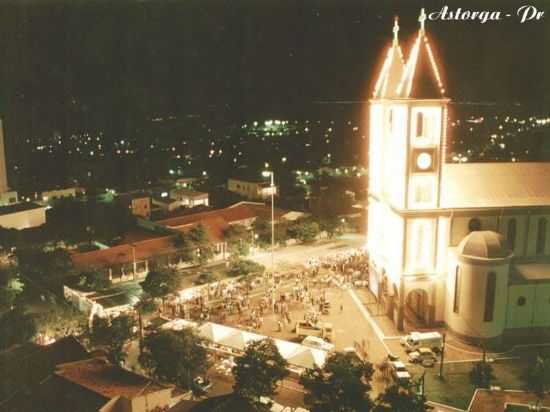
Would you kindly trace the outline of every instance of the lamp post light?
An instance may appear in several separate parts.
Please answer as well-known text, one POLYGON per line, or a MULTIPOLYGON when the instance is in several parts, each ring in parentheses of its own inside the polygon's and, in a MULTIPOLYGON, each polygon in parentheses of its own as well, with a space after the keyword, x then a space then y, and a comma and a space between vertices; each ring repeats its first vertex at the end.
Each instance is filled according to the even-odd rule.
POLYGON ((265 171, 261 173, 265 177, 270 177, 271 204, 271 269, 274 273, 274 244, 275 234, 274 229, 275 231, 274 208, 274 194, 275 190, 274 179, 274 171, 265 171))

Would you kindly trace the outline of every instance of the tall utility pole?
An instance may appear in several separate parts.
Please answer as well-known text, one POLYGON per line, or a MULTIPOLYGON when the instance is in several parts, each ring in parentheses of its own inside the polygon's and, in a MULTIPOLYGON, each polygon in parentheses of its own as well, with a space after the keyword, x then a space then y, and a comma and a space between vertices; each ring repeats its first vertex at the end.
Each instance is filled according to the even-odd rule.
POLYGON ((274 254, 275 234, 275 230, 274 207, 274 196, 275 192, 274 177, 274 171, 265 171, 261 174, 264 176, 270 176, 270 180, 271 202, 271 269, 274 273, 274 254))
POLYGON ((446 335, 444 332, 442 338, 442 347, 440 357, 440 361, 439 378, 443 379, 443 369, 444 361, 445 347, 446 335))

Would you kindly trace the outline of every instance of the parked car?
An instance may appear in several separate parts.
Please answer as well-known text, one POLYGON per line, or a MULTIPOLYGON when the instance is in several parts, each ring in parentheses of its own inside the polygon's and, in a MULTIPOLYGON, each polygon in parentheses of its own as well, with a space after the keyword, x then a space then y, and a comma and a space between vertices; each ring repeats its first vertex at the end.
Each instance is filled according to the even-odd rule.
POLYGON ((400 342, 405 348, 406 352, 417 350, 420 348, 429 348, 436 352, 441 350, 443 344, 443 340, 442 335, 438 332, 411 332, 410 334, 403 337, 400 342))
POLYGON ((323 350, 327 351, 331 352, 330 351, 334 350, 334 345, 328 342, 327 342, 321 338, 314 336, 308 336, 302 341, 302 345, 303 345, 310 348, 323 350))
POLYGON ((434 364, 436 360, 436 356, 432 350, 428 348, 419 348, 419 349, 410 353, 409 354, 409 361, 413 363, 422 363, 422 365, 425 361, 427 365, 432 360, 434 364))
POLYGON ((390 361, 390 365, 392 376, 394 377, 395 381, 401 384, 406 384, 410 383, 411 376, 406 367, 404 363, 400 361, 390 361))

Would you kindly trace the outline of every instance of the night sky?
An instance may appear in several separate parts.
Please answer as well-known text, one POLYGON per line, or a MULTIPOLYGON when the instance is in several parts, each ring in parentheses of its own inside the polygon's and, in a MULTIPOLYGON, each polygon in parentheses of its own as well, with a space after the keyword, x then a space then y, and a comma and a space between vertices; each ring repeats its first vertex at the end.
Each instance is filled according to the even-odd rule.
MULTIPOLYGON (((13 136, 30 131, 70 128, 74 112, 86 113, 84 127, 123 127, 137 119, 169 114, 196 113, 215 107, 242 118, 261 113, 288 113, 320 100, 366 100, 381 55, 390 40, 393 15, 401 18, 401 38, 405 47, 418 27, 417 16, 421 4, 431 12, 443 6, 495 10, 514 13, 523 2, 454 1, 444 2, 345 0, 321 1, 295 0, 218 1, 200 0, 125 2, 86 2, 74 1, 34 1, 2 2, 0 9, 0 109, 13 136)), ((532 1, 549 15, 542 21, 520 25, 514 18, 503 22, 427 22, 427 29, 440 58, 449 96, 458 101, 541 102, 550 99, 550 59, 548 49, 550 42, 550 1, 532 1)))

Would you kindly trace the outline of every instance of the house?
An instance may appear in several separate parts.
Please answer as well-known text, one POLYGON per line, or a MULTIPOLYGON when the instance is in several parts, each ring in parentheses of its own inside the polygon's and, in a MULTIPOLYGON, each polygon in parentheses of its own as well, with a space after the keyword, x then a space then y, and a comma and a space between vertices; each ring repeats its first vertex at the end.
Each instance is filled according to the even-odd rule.
MULTIPOLYGON (((143 279, 149 271, 150 264, 153 260, 177 266, 189 264, 182 262, 176 246, 179 232, 185 233, 198 225, 203 226, 215 248, 215 259, 224 259, 228 256, 224 233, 229 226, 238 224, 250 228, 256 219, 271 220, 271 208, 262 203, 246 202, 240 202, 226 208, 206 211, 198 213, 177 215, 153 222, 149 222, 148 230, 126 234, 124 243, 112 247, 85 252, 76 252, 71 255, 72 262, 77 270, 104 270, 106 275, 115 283, 137 279, 143 279)), ((294 220, 302 216, 301 212, 296 212, 274 209, 275 220, 294 220)))
POLYGON ((159 195, 155 195, 152 199, 152 203, 164 212, 166 213, 174 211, 181 207, 181 202, 174 198, 170 196, 168 192, 163 192, 159 195))
POLYGON ((370 103, 368 226, 367 248, 370 256, 369 287, 393 322, 402 330, 405 322, 427 326, 446 324, 454 334, 466 340, 491 344, 537 338, 550 329, 550 202, 550 163, 511 163, 445 164, 449 101, 442 79, 442 73, 425 29, 424 13, 408 59, 404 62, 398 38, 399 27, 395 24, 393 41, 386 55, 386 61, 376 83, 370 103))
POLYGON ((0 207, 0 227, 7 229, 15 229, 19 230, 41 226, 46 223, 46 207, 30 202, 26 202, 24 203, 17 203, 0 207))
POLYGON ((41 192, 40 196, 38 201, 43 204, 50 204, 59 199, 66 198, 73 198, 78 196, 84 193, 84 189, 79 187, 71 187, 65 188, 54 189, 46 191, 41 192))
POLYGON ((209 206, 209 197, 208 193, 200 192, 184 188, 175 188, 170 191, 170 198, 172 198, 179 202, 181 207, 190 207, 190 208, 198 206, 209 206))
POLYGON ((229 178, 228 180, 227 187, 228 191, 236 193, 250 200, 265 200, 271 197, 272 193, 277 196, 277 186, 271 187, 270 183, 263 179, 259 178, 229 178))
POLYGON ((130 209, 133 216, 140 217, 148 219, 151 215, 151 198, 148 194, 141 192, 132 192, 130 193, 125 193, 121 194, 117 197, 117 201, 130 209))
MULTIPOLYGON (((103 357, 93 357, 80 346, 81 350, 75 357, 73 350, 68 354, 45 347, 37 350, 37 354, 31 355, 31 359, 43 358, 49 360, 44 368, 39 369, 26 358, 22 358, 23 364, 29 366, 29 374, 19 381, 20 391, 16 392, 0 403, 0 410, 7 412, 48 412, 52 411, 69 412, 75 411, 84 412, 148 412, 154 410, 166 410, 181 399, 173 397, 173 387, 161 384, 148 378, 112 364, 103 357), (30 373, 30 369, 34 369, 37 374, 30 373), (57 356, 52 355, 59 352, 57 356)), ((66 341, 76 339, 68 337, 48 346, 70 349, 76 345, 66 341), (63 342, 62 346, 58 342, 63 342)))

